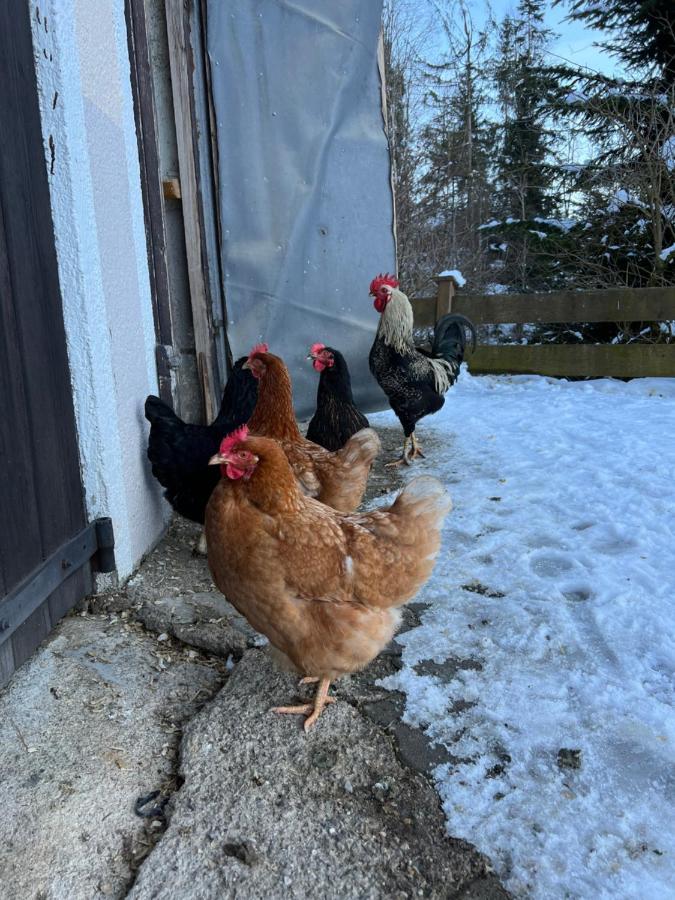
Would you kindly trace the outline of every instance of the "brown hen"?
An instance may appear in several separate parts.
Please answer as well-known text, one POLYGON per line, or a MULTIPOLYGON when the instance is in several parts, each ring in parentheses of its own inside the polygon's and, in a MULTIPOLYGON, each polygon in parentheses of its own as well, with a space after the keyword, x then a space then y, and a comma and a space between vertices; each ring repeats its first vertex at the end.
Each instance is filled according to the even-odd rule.
POLYGON ((339 511, 347 512, 355 510, 361 501, 372 464, 380 449, 380 440, 371 428, 363 429, 352 436, 339 451, 331 452, 303 437, 298 428, 293 408, 291 382, 287 367, 281 359, 265 350, 255 347, 243 368, 248 368, 258 380, 258 397, 256 406, 248 425, 250 433, 274 439, 281 444, 295 475, 306 494, 339 511))
POLYGON ((277 712, 309 713, 304 729, 311 727, 328 701, 328 686, 333 679, 364 667, 390 642, 401 618, 397 607, 414 597, 431 573, 440 544, 440 529, 452 502, 440 482, 426 475, 410 482, 391 507, 361 514, 342 514, 303 494, 277 441, 248 434, 244 427, 225 439, 210 464, 220 464, 223 475, 207 506, 205 523, 209 566, 217 587, 259 633, 265 634, 284 662, 319 686, 313 705, 275 708, 277 712))

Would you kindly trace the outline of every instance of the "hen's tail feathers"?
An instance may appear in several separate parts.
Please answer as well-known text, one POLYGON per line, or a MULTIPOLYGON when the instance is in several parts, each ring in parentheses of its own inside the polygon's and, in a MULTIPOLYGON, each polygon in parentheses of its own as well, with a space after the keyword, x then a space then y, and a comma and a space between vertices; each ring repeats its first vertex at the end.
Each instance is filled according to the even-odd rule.
POLYGON ((449 494, 439 480, 431 476, 420 476, 413 479, 400 494, 392 506, 390 512, 407 520, 412 526, 413 522, 420 529, 415 538, 421 559, 433 550, 434 556, 440 545, 440 531, 445 517, 452 507, 452 502, 449 494))
POLYGON ((441 482, 430 476, 421 476, 412 480, 399 496, 391 508, 391 513, 400 523, 398 542, 403 556, 407 557, 409 575, 416 576, 417 585, 414 590, 416 592, 431 574, 441 543, 441 532, 445 518, 453 506, 449 494, 441 482))
POLYGON ((370 427, 359 431, 351 437, 341 449, 331 454, 327 466, 323 466, 319 479, 322 483, 319 498, 322 502, 341 512, 352 512, 357 508, 364 494, 372 464, 380 449, 380 442, 378 436, 370 427))
POLYGON ((414 597, 431 575, 441 544, 441 531, 445 517, 452 507, 450 496, 438 480, 430 476, 420 476, 409 483, 389 509, 365 514, 361 522, 384 543, 380 556, 389 561, 377 580, 378 590, 368 599, 371 604, 383 607, 397 607, 414 597))
POLYGON ((341 461, 346 466, 353 467, 362 464, 370 465, 378 454, 381 448, 380 440, 375 431, 371 428, 364 428, 353 435, 337 453, 341 461))
POLYGON ((158 397, 153 395, 149 395, 146 400, 144 410, 145 418, 153 425, 160 420, 164 420, 171 423, 182 422, 179 418, 167 404, 158 397))

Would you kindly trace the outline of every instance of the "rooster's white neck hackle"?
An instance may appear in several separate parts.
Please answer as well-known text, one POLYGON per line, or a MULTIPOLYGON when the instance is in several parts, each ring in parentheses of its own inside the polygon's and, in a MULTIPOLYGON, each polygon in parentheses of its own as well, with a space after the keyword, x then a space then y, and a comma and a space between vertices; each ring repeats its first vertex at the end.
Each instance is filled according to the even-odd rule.
MULTIPOLYGON (((415 350, 413 339, 413 314, 412 307, 406 295, 399 290, 395 289, 391 291, 391 297, 379 319, 378 336, 387 344, 403 355, 411 353, 415 350)), ((433 372, 435 390, 442 395, 447 392, 456 373, 453 364, 444 359, 428 359, 424 359, 431 367, 433 372)))
POLYGON ((413 338, 413 313, 411 305, 406 295, 395 288, 391 293, 391 297, 380 317, 380 322, 378 328, 378 336, 382 338, 384 343, 392 347, 398 352, 402 354, 408 353, 414 349, 413 338))

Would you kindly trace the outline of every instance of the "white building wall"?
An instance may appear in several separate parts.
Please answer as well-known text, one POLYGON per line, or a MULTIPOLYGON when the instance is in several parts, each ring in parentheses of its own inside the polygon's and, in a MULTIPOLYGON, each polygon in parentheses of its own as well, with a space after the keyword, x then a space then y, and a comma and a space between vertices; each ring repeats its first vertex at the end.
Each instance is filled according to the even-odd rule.
POLYGON ((86 505, 89 518, 110 515, 115 529, 118 573, 124 579, 160 536, 169 513, 146 460, 147 424, 142 414, 146 394, 157 392, 154 329, 123 0, 41 0, 30 4, 47 170, 49 175, 57 253, 86 505))

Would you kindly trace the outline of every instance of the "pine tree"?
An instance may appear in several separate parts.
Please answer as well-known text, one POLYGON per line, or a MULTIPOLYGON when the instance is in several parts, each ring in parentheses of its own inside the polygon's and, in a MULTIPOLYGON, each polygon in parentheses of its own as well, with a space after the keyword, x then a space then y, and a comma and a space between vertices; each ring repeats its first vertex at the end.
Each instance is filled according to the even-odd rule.
POLYGON ((429 238, 426 266, 430 278, 442 268, 460 268, 468 278, 480 269, 480 250, 478 225, 492 214, 494 193, 490 180, 491 152, 494 142, 494 132, 485 115, 487 33, 475 30, 465 3, 460 3, 452 22, 447 20, 443 23, 450 50, 442 63, 427 66, 427 100, 431 115, 420 136, 424 165, 419 181, 419 205, 429 238))
POLYGON ((542 95, 546 79, 544 52, 552 33, 543 24, 544 15, 541 0, 520 0, 515 17, 506 17, 500 30, 500 56, 495 73, 502 111, 502 144, 498 164, 501 193, 506 215, 526 220, 538 216, 547 216, 552 212, 553 203, 546 191, 545 165, 551 143, 551 133, 546 129, 542 95))
POLYGON ((500 113, 496 180, 499 201, 498 224, 484 229, 483 237, 502 266, 501 279, 521 291, 549 289, 555 281, 556 272, 551 272, 547 256, 539 253, 549 230, 544 221, 555 213, 556 201, 551 188, 551 157, 553 137, 548 127, 546 105, 542 102, 547 93, 550 76, 545 61, 545 49, 553 34, 544 26, 544 5, 542 0, 520 0, 514 16, 505 16, 500 26, 496 60, 493 69, 497 103, 500 113))
POLYGON ((675 264, 666 252, 675 242, 675 46, 675 4, 661 0, 607 0, 602 5, 588 0, 572 0, 570 17, 607 31, 609 36, 601 45, 619 58, 626 68, 625 77, 612 77, 568 66, 556 68, 561 85, 552 94, 551 107, 576 127, 593 143, 593 156, 579 171, 575 191, 582 197, 587 224, 579 250, 585 254, 586 266, 581 266, 580 277, 593 273, 603 282, 642 286, 675 282, 675 264), (596 244, 596 227, 601 230, 596 244))
MULTIPOLYGON (((605 32, 611 33, 612 37, 599 45, 618 58, 630 70, 646 71, 663 86, 675 84, 675 3, 669 0, 604 0, 601 4, 595 0, 567 0, 570 10, 569 19, 580 21, 605 32)), ((555 0, 558 5, 562 0, 555 0)))

